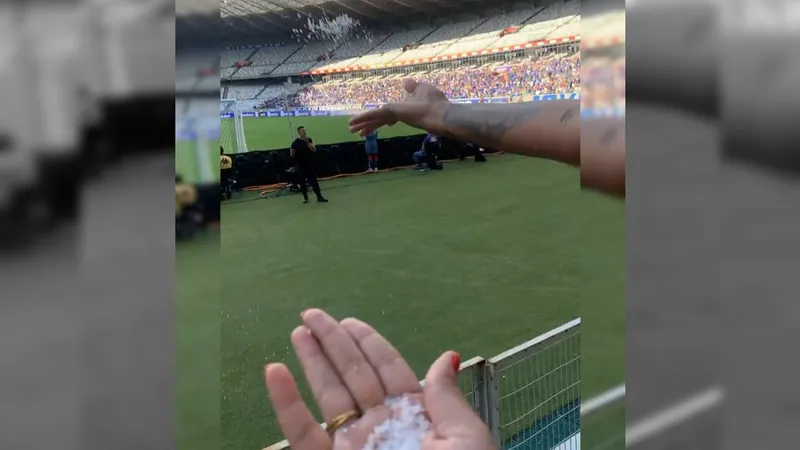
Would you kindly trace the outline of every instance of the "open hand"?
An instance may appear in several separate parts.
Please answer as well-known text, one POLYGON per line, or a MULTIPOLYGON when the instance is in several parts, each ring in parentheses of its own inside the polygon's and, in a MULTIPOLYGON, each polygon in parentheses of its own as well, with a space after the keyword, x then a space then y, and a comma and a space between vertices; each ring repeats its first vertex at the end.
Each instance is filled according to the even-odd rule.
POLYGON ((431 422, 431 430, 425 435, 421 450, 493 450, 488 430, 464 398, 456 383, 456 376, 460 360, 457 354, 448 352, 439 357, 429 370, 424 391, 407 363, 390 343, 367 324, 354 318, 338 322, 320 309, 310 309, 301 315, 304 324, 293 331, 291 341, 324 419, 328 423, 338 416, 353 411, 358 415, 335 431, 332 437, 320 427, 301 397, 294 379, 284 364, 270 364, 265 368, 267 389, 276 412, 281 429, 293 450, 362 450, 374 429, 392 415, 392 410, 383 403, 389 397, 406 396, 410 401, 423 406, 431 422))
POLYGON ((350 132, 357 133, 362 137, 383 126, 391 126, 398 122, 402 122, 437 135, 446 135, 443 121, 446 110, 451 104, 440 90, 428 83, 420 83, 412 79, 405 79, 404 88, 407 94, 405 99, 400 102, 386 104, 379 108, 362 113, 351 118, 349 122, 350 132))

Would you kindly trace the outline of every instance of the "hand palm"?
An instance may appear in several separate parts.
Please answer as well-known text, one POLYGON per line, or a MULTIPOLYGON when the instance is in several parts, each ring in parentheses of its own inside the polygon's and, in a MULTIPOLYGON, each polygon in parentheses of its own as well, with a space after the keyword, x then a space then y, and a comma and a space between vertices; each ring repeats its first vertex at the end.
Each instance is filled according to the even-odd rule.
POLYGON ((486 427, 474 413, 457 386, 456 376, 459 359, 455 354, 445 353, 432 366, 428 374, 424 391, 413 372, 399 353, 380 335, 365 323, 351 318, 338 322, 320 310, 309 310, 302 315, 304 324, 293 332, 291 340, 322 414, 327 422, 350 411, 362 411, 360 417, 347 423, 336 431, 332 438, 320 427, 302 400, 293 377, 283 364, 269 364, 266 369, 267 387, 282 430, 293 450, 362 450, 374 430, 392 415, 392 409, 383 403, 389 397, 406 397, 413 404, 422 405, 433 426, 423 441, 422 450, 487 450, 493 448, 486 427))

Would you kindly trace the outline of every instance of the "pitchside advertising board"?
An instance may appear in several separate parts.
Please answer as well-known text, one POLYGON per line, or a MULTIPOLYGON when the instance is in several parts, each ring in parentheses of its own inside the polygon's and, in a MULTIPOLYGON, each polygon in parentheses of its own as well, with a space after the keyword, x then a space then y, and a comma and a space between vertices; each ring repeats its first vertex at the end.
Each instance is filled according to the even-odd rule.
MULTIPOLYGON (((364 104, 363 108, 355 109, 350 105, 334 105, 315 107, 304 107, 284 109, 274 109, 254 111, 240 111, 240 117, 296 117, 346 115, 353 114, 359 111, 374 109, 379 107, 383 104, 364 104)), ((498 98, 477 99, 479 98, 451 100, 453 103, 464 104, 491 103, 495 104, 510 103, 510 97, 496 97, 498 98)), ((553 100, 564 99, 580 99, 580 93, 570 93, 568 94, 555 94, 537 95, 533 97, 533 101, 553 100)), ((220 114, 220 118, 233 118, 234 114, 231 110, 220 114)))
MULTIPOLYGON (((240 117, 308 117, 354 115, 361 111, 378 108, 382 104, 365 104, 363 109, 355 109, 351 106, 338 105, 299 108, 240 111, 240 117)), ((601 117, 624 116, 625 110, 624 106, 605 108, 583 109, 581 115, 588 118, 601 117)), ((574 99, 581 99, 580 93, 568 93, 566 94, 553 94, 537 95, 533 97, 533 101, 540 101, 574 99)), ((467 99, 453 100, 452 103, 465 104, 472 104, 485 103, 500 104, 509 103, 510 99, 506 97, 484 99, 467 99)), ((220 118, 234 118, 234 112, 228 111, 220 114, 220 118)))

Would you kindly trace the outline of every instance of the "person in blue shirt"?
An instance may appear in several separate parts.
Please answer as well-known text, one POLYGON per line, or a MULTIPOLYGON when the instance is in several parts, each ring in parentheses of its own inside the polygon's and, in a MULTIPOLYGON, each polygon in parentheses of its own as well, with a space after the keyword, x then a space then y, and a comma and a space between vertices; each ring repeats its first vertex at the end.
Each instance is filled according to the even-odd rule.
POLYGON ((372 132, 366 135, 365 138, 366 139, 365 144, 366 152, 368 160, 368 172, 378 172, 378 133, 377 129, 372 132))
POLYGON ((430 151, 433 151, 432 146, 438 145, 439 139, 436 135, 429 133, 425 136, 421 149, 413 154, 413 158, 415 165, 415 169, 422 170, 428 169, 427 165, 428 155, 430 151))

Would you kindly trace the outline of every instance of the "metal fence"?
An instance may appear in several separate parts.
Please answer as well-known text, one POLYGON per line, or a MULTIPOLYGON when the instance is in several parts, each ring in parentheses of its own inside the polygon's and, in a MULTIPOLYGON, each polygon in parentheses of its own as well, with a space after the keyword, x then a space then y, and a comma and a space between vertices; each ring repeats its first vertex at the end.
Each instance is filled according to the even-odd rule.
MULTIPOLYGON (((581 413, 580 398, 580 319, 578 318, 489 359, 478 357, 465 361, 461 364, 458 381, 462 391, 476 412, 489 427, 496 446, 502 450, 580 450, 581 413)), ((263 450, 289 450, 288 443, 284 441, 263 450)))
POLYGON ((486 383, 489 408, 488 422, 495 443, 501 448, 507 450, 525 450, 578 449, 580 428, 580 319, 576 319, 532 340, 489 359, 486 365, 486 383))

